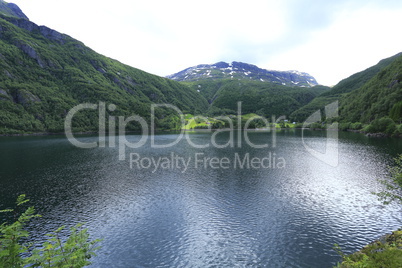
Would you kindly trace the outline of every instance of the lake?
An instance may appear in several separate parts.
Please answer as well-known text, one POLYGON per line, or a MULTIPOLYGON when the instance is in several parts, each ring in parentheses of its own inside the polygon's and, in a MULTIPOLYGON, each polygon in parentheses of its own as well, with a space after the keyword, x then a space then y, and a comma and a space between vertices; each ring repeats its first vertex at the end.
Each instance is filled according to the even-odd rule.
MULTIPOLYGON (((42 218, 36 219, 29 225, 33 238, 42 239, 45 233, 62 225, 72 226, 85 221, 92 238, 103 238, 102 248, 93 260, 93 267, 297 267, 319 268, 332 267, 341 258, 333 249, 334 243, 339 244, 346 253, 354 252, 375 239, 401 226, 401 208, 396 204, 385 206, 370 192, 382 190, 382 185, 376 180, 387 175, 387 167, 398 153, 402 153, 402 139, 370 138, 354 133, 339 133, 337 165, 330 165, 308 152, 303 143, 300 129, 276 132, 248 132, 250 143, 257 145, 268 144, 264 149, 250 146, 244 136, 235 133, 231 144, 229 132, 214 134, 203 132, 188 133, 190 142, 185 139, 178 140, 179 134, 164 133, 148 139, 139 148, 119 147, 119 140, 104 138, 105 146, 88 149, 77 148, 63 136, 29 137, 0 137, 0 209, 11 207, 19 194, 26 193, 42 218), (177 141, 174 146, 161 146, 177 141)), ((328 140, 323 132, 305 131, 304 144, 324 154, 328 140)), ((76 136, 78 141, 86 143, 98 141, 98 136, 76 136)), ((138 135, 128 135, 125 141, 132 143, 140 142, 142 137, 138 135)))

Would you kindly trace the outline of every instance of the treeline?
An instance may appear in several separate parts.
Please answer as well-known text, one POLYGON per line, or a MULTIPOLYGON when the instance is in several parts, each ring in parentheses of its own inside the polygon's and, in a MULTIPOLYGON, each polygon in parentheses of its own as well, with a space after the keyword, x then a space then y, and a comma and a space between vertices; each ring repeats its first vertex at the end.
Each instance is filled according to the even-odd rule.
MULTIPOLYGON (((384 117, 377 119, 373 120, 370 124, 364 124, 360 122, 350 123, 352 122, 343 122, 338 124, 338 130, 343 131, 350 131, 366 133, 383 134, 390 136, 397 137, 402 136, 402 124, 396 122, 389 117, 384 117)), ((306 127, 315 130, 327 129, 331 127, 333 120, 329 120, 322 122, 316 122, 309 125, 306 127)), ((297 128, 302 128, 304 123, 299 123, 294 126, 297 128)))

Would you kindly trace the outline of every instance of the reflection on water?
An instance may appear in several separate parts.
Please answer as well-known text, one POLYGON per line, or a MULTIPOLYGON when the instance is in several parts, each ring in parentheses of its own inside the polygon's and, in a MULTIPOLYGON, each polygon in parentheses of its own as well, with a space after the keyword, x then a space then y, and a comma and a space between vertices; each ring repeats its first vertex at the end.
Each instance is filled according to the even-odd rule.
MULTIPOLYGON (((381 235, 401 226, 401 210, 397 205, 383 206, 370 192, 382 189, 375 179, 383 177, 392 158, 402 151, 401 141, 394 139, 369 139, 360 134, 340 133, 339 154, 339 166, 331 167, 309 155, 301 143, 300 133, 293 131, 277 133, 275 149, 272 145, 272 134, 259 132, 248 134, 254 144, 271 144, 267 149, 253 149, 240 139, 242 146, 196 149, 184 141, 170 148, 152 149, 149 143, 138 149, 126 148, 126 161, 120 161, 118 148, 79 149, 72 146, 64 137, 0 137, 0 184, 0 205, 10 207, 18 194, 27 193, 43 218, 37 219, 30 227, 35 237, 41 237, 47 231, 62 225, 73 225, 78 222, 86 222, 93 238, 104 238, 101 249, 93 260, 95 267, 324 267, 330 267, 340 260, 332 248, 335 242, 348 252, 354 251, 381 235), (250 159, 270 159, 272 167, 241 168, 240 163, 247 155, 250 159), (130 154, 146 159, 166 161, 164 168, 152 168, 152 160, 144 160, 141 170, 135 165, 130 168, 130 154), (228 158, 224 163, 204 164, 204 158, 228 158), (179 157, 189 162, 187 166, 166 164, 170 158, 180 162, 179 157), (279 167, 271 162, 284 160, 284 165, 279 167)), ((325 138, 319 131, 306 134, 307 143, 318 148, 325 145, 325 138)), ((211 143, 211 133, 190 133, 191 141, 197 144, 211 143)), ((178 134, 164 134, 155 137, 156 142, 167 143, 176 139, 178 134)), ((216 136, 218 144, 227 144, 228 134, 223 133, 216 136)), ((94 141, 98 137, 79 137, 82 142, 94 141)), ((126 137, 130 142, 138 141, 140 137, 134 135, 126 137)))

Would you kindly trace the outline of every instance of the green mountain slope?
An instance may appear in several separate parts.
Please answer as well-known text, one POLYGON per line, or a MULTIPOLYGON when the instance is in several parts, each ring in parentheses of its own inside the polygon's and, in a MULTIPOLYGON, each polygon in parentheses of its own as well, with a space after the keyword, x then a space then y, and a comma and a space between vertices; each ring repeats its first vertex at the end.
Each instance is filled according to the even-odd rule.
POLYGON ((290 87, 284 86, 273 83, 256 81, 250 81, 246 79, 242 80, 221 80, 217 79, 213 80, 207 79, 194 82, 186 82, 189 86, 197 90, 207 99, 210 104, 209 115, 216 115, 232 113, 237 113, 237 103, 242 101, 242 114, 252 113, 256 113, 260 115, 270 117, 274 115, 278 117, 283 115, 288 116, 295 110, 305 105, 321 93, 329 88, 321 86, 311 87, 313 88, 290 87))
MULTIPOLYGON (((369 123, 375 119, 391 115, 391 110, 402 102, 402 55, 399 54, 390 64, 379 72, 370 80, 361 87, 347 94, 342 96, 341 100, 340 115, 342 120, 348 122, 356 122, 369 123)), ((395 119, 398 121, 402 114, 398 114, 395 119)))
POLYGON ((401 56, 401 53, 391 57, 380 61, 378 64, 371 67, 363 71, 357 73, 341 81, 329 91, 323 93, 308 104, 297 110, 293 112, 290 116, 291 119, 300 122, 304 121, 305 119, 319 109, 323 110, 325 106, 337 100, 340 100, 343 95, 358 89, 365 85, 369 81, 383 69, 388 66, 401 56))
MULTIPOLYGON (((80 42, 68 36, 57 32, 44 26, 39 26, 14 13, 6 12, 8 5, 1 1, 0 10, 0 133, 43 132, 63 132, 65 116, 71 108, 81 103, 91 103, 98 104, 100 101, 116 105, 117 109, 109 114, 115 116, 120 115, 124 116, 139 115, 149 120, 151 103, 167 103, 175 105, 185 113, 199 113, 207 109, 208 103, 197 91, 177 82, 164 78, 152 75, 101 55, 95 52, 80 42)), ((75 131, 90 131, 98 129, 98 115, 96 111, 86 111, 78 114, 74 119, 75 131)), ((171 111, 159 109, 157 115, 160 119, 156 121, 160 126, 170 127, 171 111)))

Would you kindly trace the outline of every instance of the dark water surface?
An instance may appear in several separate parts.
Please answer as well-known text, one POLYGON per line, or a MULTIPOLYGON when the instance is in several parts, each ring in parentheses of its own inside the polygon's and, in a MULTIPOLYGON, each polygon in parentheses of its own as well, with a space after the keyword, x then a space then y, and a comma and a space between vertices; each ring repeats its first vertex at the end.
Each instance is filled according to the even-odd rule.
MULTIPOLYGON (((402 153, 402 141, 397 139, 375 139, 352 133, 340 133, 339 146, 339 165, 333 168, 306 152, 299 131, 282 131, 273 139, 271 133, 249 133, 250 139, 257 144, 269 143, 269 148, 259 149, 248 146, 243 138, 234 137, 234 148, 217 148, 211 144, 208 148, 198 149, 183 140, 171 148, 151 148, 150 139, 145 145, 135 149, 126 148, 124 161, 119 161, 119 148, 102 148, 84 149, 76 148, 63 137, 0 137, 0 209, 12 206, 18 194, 26 193, 42 218, 35 220, 30 226, 33 237, 41 239, 45 233, 62 225, 71 226, 79 222, 86 222, 92 238, 103 238, 102 248, 93 260, 93 267, 304 267, 319 268, 332 267, 340 258, 332 248, 336 242, 349 254, 380 236, 401 226, 401 208, 396 205, 383 206, 371 192, 380 191, 383 187, 376 181, 387 173, 387 166, 398 153, 402 153), (152 159, 165 165, 157 168, 152 164, 152 159), (189 162, 186 169, 181 159, 189 162)), ((304 141, 317 151, 325 148, 326 140, 323 133, 310 131, 304 141)), ((211 143, 212 133, 190 133, 191 141, 197 145, 211 143)), ((157 144, 165 144, 176 140, 179 134, 164 134, 154 137, 157 144)), ((229 135, 225 133, 213 137, 220 146, 227 143, 229 135)), ((80 142, 98 141, 98 137, 80 136, 80 142)), ((126 138, 131 142, 140 141, 140 136, 132 135, 126 138)))

